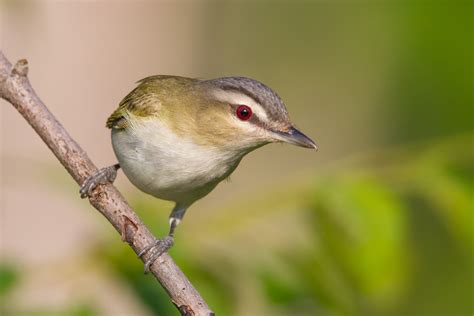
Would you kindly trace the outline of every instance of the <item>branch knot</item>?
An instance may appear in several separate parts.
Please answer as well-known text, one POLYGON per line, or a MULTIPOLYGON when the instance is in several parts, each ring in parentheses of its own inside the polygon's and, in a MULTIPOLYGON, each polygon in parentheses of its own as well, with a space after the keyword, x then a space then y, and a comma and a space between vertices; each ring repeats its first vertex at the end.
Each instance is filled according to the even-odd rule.
POLYGON ((25 59, 19 59, 12 69, 12 75, 17 75, 22 77, 26 77, 28 73, 28 61, 25 59))
MULTIPOLYGON (((97 169, 84 151, 62 126, 35 93, 27 77, 28 71, 28 63, 26 59, 19 60, 13 67, 0 50, 0 97, 10 102, 36 131, 77 183, 82 184, 86 177, 97 169)), ((122 234, 122 239, 126 240, 136 253, 151 243, 156 239, 112 184, 100 187, 101 194, 95 195, 88 200, 122 234)), ((207 316, 212 312, 200 295, 169 255, 165 253, 161 257, 160 263, 151 267, 151 271, 169 295, 179 310, 187 316, 207 316)))

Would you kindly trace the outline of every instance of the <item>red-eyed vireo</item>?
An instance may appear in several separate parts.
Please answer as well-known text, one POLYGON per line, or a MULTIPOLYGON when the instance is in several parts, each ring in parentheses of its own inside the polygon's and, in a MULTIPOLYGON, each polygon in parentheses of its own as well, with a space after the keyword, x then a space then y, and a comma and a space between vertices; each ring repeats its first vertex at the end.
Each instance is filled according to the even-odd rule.
POLYGON ((246 154, 257 148, 269 143, 278 142, 285 142, 308 148, 317 148, 313 141, 295 128, 290 121, 285 105, 277 94, 261 82, 243 77, 228 77, 209 80, 203 80, 174 76, 159 75, 146 78, 140 81, 137 87, 127 95, 108 119, 106 125, 111 129, 113 148, 119 163, 102 169, 85 181, 80 191, 82 197, 89 196, 97 185, 114 181, 118 169, 121 168, 130 181, 141 190, 158 198, 177 202, 170 216, 170 231, 168 236, 157 241, 142 251, 140 256, 151 249, 154 253, 145 264, 145 271, 164 252, 172 246, 174 230, 180 222, 189 206, 212 191, 218 183, 227 178, 235 169, 246 154))

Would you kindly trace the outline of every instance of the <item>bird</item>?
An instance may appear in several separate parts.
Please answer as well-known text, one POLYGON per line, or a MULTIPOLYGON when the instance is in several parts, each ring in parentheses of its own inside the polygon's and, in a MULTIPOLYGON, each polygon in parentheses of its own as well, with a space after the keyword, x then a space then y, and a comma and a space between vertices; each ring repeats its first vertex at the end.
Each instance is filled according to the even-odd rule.
POLYGON ((137 255, 141 257, 150 250, 154 252, 145 263, 145 273, 158 257, 173 246, 175 230, 192 204, 207 195, 223 180, 231 175, 245 155, 258 148, 270 143, 284 142, 311 149, 317 149, 315 142, 296 128, 291 122, 285 104, 276 92, 261 82, 247 77, 223 77, 212 79, 199 79, 168 75, 155 75, 140 80, 132 91, 122 99, 118 107, 106 121, 106 127, 111 129, 112 147, 119 163, 100 169, 87 178, 80 188, 81 198, 90 197, 98 185, 114 182, 120 168, 133 185, 142 191, 157 198, 176 202, 169 217, 169 234, 146 247, 137 255))

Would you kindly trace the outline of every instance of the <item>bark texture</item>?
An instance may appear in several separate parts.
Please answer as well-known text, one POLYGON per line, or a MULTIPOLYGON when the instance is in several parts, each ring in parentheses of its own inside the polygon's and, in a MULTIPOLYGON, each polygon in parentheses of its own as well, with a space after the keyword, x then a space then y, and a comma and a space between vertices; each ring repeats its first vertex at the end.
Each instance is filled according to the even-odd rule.
MULTIPOLYGON (((28 62, 24 59, 20 59, 13 67, 0 50, 0 97, 11 103, 33 128, 69 173, 79 185, 91 174, 97 170, 97 168, 78 144, 71 137, 59 122, 47 108, 34 91, 27 77, 28 69, 28 62)), ((89 200, 91 205, 95 208, 112 224, 122 237, 137 254, 148 245, 154 242, 155 238, 131 208, 117 189, 111 184, 97 186, 89 200)), ((150 271, 170 296, 172 302, 182 315, 193 316, 209 316, 214 314, 200 295, 169 255, 165 253, 150 266, 150 271)), ((149 254, 143 256, 142 260, 147 261, 149 254)))

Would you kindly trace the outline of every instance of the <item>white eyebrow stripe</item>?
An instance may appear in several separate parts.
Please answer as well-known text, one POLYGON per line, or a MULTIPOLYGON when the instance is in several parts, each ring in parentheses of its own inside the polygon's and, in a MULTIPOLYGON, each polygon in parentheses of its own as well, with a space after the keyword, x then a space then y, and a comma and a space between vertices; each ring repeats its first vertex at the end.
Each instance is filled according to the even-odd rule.
POLYGON ((237 91, 216 89, 213 93, 214 95, 219 101, 231 104, 241 105, 245 105, 250 106, 254 114, 263 122, 268 123, 269 121, 267 114, 261 105, 253 99, 245 94, 237 91))

